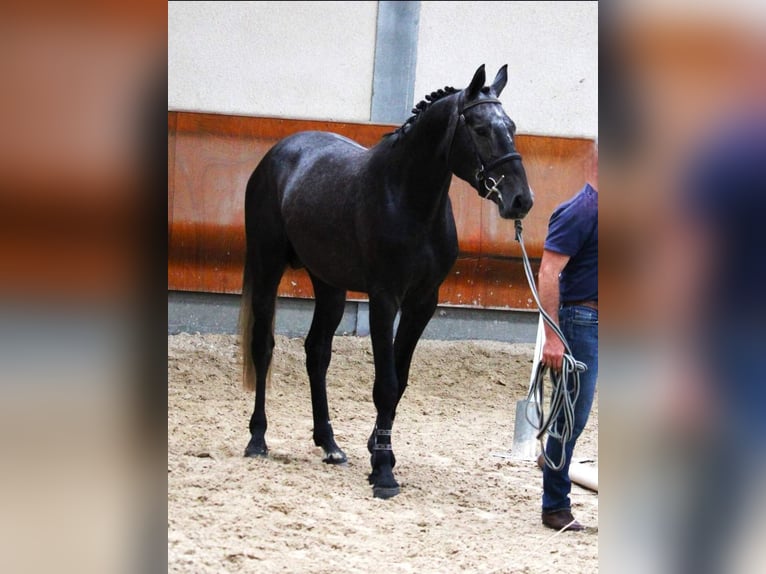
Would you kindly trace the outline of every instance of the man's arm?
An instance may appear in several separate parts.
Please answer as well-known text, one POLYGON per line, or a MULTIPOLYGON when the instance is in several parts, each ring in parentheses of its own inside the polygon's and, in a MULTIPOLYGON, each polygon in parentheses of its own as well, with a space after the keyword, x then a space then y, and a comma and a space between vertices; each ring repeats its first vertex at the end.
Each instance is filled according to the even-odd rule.
MULTIPOLYGON (((538 276, 539 286, 539 295, 543 310, 549 315, 556 325, 558 325, 558 310, 560 301, 559 276, 569 260, 570 256, 544 249, 538 276)), ((563 361, 564 345, 552 329, 545 322, 545 342, 542 353, 541 362, 554 370, 561 370, 563 361)))

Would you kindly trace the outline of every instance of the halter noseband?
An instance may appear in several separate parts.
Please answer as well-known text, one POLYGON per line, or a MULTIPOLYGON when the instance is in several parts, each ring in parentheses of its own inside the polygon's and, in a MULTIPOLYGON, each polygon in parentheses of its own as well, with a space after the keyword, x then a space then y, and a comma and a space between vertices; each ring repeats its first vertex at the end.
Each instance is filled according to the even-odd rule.
MULTIPOLYGON (((497 186, 502 180, 504 176, 497 180, 486 175, 492 170, 507 162, 514 160, 521 160, 521 154, 514 151, 499 157, 486 164, 482 159, 473 137, 472 132, 468 130, 470 141, 480 169, 476 170, 475 177, 477 184, 483 184, 486 193, 478 192, 482 198, 490 198, 493 193, 497 194, 498 199, 502 204, 502 197, 497 186)), ((466 125, 464 111, 476 106, 483 104, 502 104, 499 99, 493 98, 483 99, 472 102, 464 106, 461 97, 459 105, 457 121, 450 145, 449 154, 451 158, 452 144, 459 125, 461 124, 466 125)))

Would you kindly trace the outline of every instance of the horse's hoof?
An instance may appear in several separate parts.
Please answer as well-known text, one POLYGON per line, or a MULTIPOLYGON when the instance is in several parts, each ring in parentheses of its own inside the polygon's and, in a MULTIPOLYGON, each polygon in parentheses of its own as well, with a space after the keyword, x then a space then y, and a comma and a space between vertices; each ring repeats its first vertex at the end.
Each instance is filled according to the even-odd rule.
POLYGON ((347 457, 343 450, 340 449, 332 436, 322 436, 318 437, 315 435, 314 440, 314 444, 322 449, 324 454, 322 461, 328 464, 343 464, 347 462, 347 457))
POLYGON ((268 458, 268 449, 253 449, 247 448, 245 451, 244 456, 250 458, 268 458))
POLYGON ((339 449, 331 451, 325 451, 325 457, 321 460, 325 463, 330 464, 337 464, 335 465, 344 464, 347 462, 347 457, 345 453, 339 449))
POLYGON ((369 482, 373 485, 373 496, 376 498, 387 499, 396 496, 400 491, 400 486, 389 469, 374 468, 368 477, 369 482))
POLYGON ((258 441, 251 439, 245 450, 244 455, 245 457, 254 458, 263 458, 268 457, 269 449, 263 440, 258 441))
POLYGON ((374 498, 387 499, 394 497, 400 493, 400 486, 389 487, 375 486, 373 488, 373 494, 374 498))

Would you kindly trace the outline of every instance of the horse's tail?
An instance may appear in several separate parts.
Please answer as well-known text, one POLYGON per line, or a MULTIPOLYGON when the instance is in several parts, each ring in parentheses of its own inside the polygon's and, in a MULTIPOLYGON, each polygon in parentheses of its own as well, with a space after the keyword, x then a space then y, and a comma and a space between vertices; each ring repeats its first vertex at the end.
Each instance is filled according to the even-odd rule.
MULTIPOLYGON (((253 242, 253 237, 247 231, 246 224, 246 244, 240 309, 238 321, 238 327, 243 369, 243 389, 250 391, 256 390, 256 372, 252 346, 255 317, 253 310, 253 296, 256 271, 256 263, 257 247, 253 242)), ((269 364, 266 379, 266 388, 271 387, 271 365, 269 364)), ((251 188, 254 184, 252 176, 247 187, 247 196, 251 196, 251 188)), ((272 316, 271 332, 273 338, 274 328, 274 319, 272 316)), ((248 211, 246 206, 246 220, 248 211)))
POLYGON ((253 280, 252 265, 249 258, 246 253, 244 266, 241 303, 238 324, 243 367, 243 386, 245 390, 251 391, 255 390, 255 368, 252 353, 252 337, 254 318, 252 307, 252 296, 253 280))

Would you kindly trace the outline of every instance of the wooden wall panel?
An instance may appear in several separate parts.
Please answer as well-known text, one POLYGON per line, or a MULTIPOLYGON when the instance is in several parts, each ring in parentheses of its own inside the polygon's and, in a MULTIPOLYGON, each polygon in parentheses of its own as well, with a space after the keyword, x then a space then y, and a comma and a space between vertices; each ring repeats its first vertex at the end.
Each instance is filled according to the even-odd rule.
MULTIPOLYGON (((260 159, 273 144, 286 135, 303 130, 322 130, 343 134, 369 147, 397 126, 379 124, 294 120, 180 112, 168 112, 168 288, 174 290, 240 293, 244 250, 244 194, 247 180, 260 159)), ((473 187, 454 177, 450 191, 459 236, 460 259, 440 290, 440 303, 490 308, 534 309, 521 263, 521 251, 514 237, 513 221, 500 219, 495 204, 481 199, 473 187)), ((532 258, 540 258, 549 215, 557 204, 573 195, 583 184, 586 164, 591 152, 590 140, 523 135, 518 137, 518 149, 523 156, 528 178, 536 197, 536 205, 524 222, 524 237, 528 252, 532 258)), ((311 284, 304 270, 287 270, 279 289, 280 296, 313 297, 311 284)), ((349 299, 365 299, 364 293, 349 293, 349 299)))
POLYGON ((174 185, 175 148, 176 138, 177 112, 169 112, 168 115, 168 245, 170 248, 171 242, 171 235, 173 228, 175 183, 174 185))

